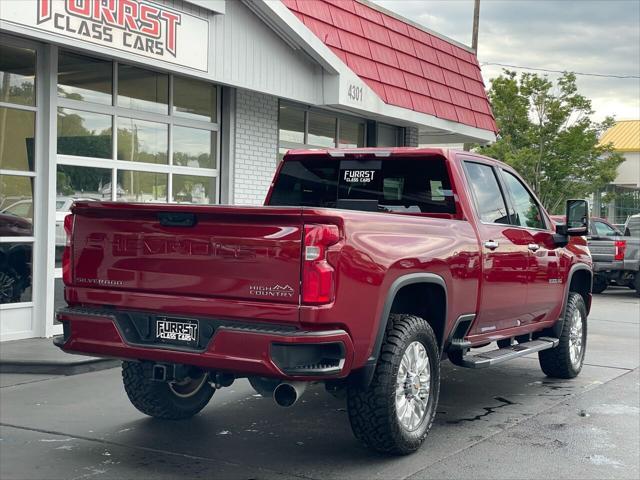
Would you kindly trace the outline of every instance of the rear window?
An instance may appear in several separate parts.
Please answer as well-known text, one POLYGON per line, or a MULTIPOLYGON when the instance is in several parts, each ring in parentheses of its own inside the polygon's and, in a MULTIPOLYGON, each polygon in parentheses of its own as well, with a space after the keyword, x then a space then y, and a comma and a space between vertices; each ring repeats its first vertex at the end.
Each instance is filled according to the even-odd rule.
POLYGON ((456 210, 449 177, 444 159, 434 158, 355 160, 315 159, 290 160, 285 162, 276 181, 269 204, 273 206, 305 206, 373 211, 385 211, 407 213, 437 213, 454 214, 456 210))

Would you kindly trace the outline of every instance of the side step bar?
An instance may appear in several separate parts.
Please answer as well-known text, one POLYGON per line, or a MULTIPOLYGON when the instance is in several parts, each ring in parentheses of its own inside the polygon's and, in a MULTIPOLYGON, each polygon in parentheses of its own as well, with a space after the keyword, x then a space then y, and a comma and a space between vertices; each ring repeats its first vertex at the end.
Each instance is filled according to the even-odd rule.
POLYGON ((464 355, 460 366, 468 368, 484 368, 498 364, 519 357, 532 353, 556 347, 559 343, 559 338, 543 337, 538 338, 538 339, 531 341, 474 355, 464 355))

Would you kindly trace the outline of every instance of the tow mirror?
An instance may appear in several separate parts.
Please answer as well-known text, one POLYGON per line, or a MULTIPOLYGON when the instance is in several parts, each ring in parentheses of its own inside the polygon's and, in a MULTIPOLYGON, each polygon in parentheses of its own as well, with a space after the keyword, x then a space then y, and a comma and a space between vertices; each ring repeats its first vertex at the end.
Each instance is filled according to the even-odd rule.
POLYGON ((568 200, 566 207, 566 229, 565 234, 571 236, 584 236, 588 234, 589 226, 589 218, 588 205, 586 200, 568 200))

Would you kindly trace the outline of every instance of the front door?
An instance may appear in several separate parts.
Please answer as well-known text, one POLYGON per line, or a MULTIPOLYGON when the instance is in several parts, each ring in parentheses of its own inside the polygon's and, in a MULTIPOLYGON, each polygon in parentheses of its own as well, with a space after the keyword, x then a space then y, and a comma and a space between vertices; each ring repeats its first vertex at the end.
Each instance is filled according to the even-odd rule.
POLYGON ((471 335, 487 334, 496 331, 519 326, 525 321, 528 314, 527 303, 527 284, 529 276, 529 254, 527 237, 522 230, 511 225, 504 193, 498 181, 496 171, 492 165, 470 161, 465 161, 465 170, 476 208, 482 252, 482 265, 483 279, 480 289, 480 298, 479 313, 470 332, 471 335))

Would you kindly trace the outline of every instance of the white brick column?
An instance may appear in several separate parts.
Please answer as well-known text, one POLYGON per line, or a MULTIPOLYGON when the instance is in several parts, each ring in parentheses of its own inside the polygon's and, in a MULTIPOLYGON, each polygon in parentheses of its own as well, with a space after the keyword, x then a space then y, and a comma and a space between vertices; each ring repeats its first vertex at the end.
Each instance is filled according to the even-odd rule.
POLYGON ((277 165, 278 139, 278 98, 272 96, 238 89, 236 99, 235 154, 234 175, 234 196, 233 203, 241 205, 259 205, 263 204, 277 165))

